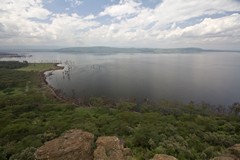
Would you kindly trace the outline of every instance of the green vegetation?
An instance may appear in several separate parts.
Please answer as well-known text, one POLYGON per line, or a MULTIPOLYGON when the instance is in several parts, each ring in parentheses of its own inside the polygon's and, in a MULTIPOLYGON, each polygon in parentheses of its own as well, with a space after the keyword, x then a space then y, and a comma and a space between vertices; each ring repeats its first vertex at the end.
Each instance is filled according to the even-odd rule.
POLYGON ((28 62, 27 61, 21 62, 23 63, 16 61, 0 61, 0 68, 14 69, 22 67, 24 67, 28 66, 28 62))
POLYGON ((30 64, 26 67, 17 69, 20 71, 28 71, 26 72, 33 71, 41 72, 43 71, 56 69, 56 67, 51 63, 32 63, 34 64, 30 64))
POLYGON ((18 159, 22 160, 29 159, 33 159, 33 154, 36 148, 40 146, 45 142, 58 136, 68 129, 77 128, 91 132, 97 136, 106 135, 116 135, 124 140, 125 144, 133 150, 134 157, 137 159, 149 159, 156 153, 163 153, 175 156, 181 160, 190 159, 188 160, 207 159, 224 153, 226 148, 240 142, 240 129, 239 104, 237 103, 228 108, 220 107, 213 108, 206 104, 196 104, 192 103, 186 104, 178 104, 167 101, 163 101, 157 104, 147 104, 138 105, 134 103, 120 101, 113 104, 107 103, 104 99, 98 98, 90 98, 85 106, 77 106, 70 103, 57 101, 52 95, 49 89, 42 81, 41 75, 39 71, 54 67, 53 64, 30 64, 28 67, 19 69, 5 69, 0 68, 0 84, 4 84, 0 91, 0 160, 12 159, 18 159))

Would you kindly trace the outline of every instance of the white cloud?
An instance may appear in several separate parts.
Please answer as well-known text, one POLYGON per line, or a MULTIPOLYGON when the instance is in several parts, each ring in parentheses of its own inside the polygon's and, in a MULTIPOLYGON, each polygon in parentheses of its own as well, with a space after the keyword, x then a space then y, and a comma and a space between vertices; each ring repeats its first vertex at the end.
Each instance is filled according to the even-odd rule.
POLYGON ((47 0, 47 3, 52 3, 56 0, 47 0))
POLYGON ((48 34, 52 35, 53 39, 62 41, 64 43, 65 40, 65 43, 69 42, 73 43, 83 40, 78 36, 82 34, 83 30, 94 26, 98 26, 98 23, 96 22, 86 20, 78 15, 76 14, 69 15, 65 14, 57 14, 53 19, 51 24, 49 26, 48 24, 47 33, 50 33, 48 34))
POLYGON ((234 0, 213 0, 206 2, 204 2, 200 0, 164 0, 161 4, 154 9, 154 19, 158 19, 158 24, 157 22, 156 27, 160 27, 163 25, 175 22, 181 22, 189 19, 192 18, 205 15, 211 15, 219 13, 224 13, 227 11, 239 11, 240 9, 240 3, 234 0))
POLYGON ((66 0, 64 1, 70 3, 71 8, 72 7, 76 7, 80 6, 83 2, 82 0, 66 0))
POLYGON ((31 42, 38 41, 43 35, 47 35, 45 33, 45 28, 46 24, 39 23, 32 21, 31 20, 31 19, 40 20, 44 20, 50 16, 51 12, 43 8, 42 1, 40 0, 23 0, 19 1, 15 0, 3 0, 1 3, 0 8, 1 12, 0 17, 0 23, 3 27, 3 31, 4 36, 0 36, 1 41, 0 42, 3 44, 18 44, 23 43, 23 44, 33 43, 31 42))
MULTIPOLYGON (((229 36, 233 37, 236 36, 240 36, 240 32, 238 32, 238 34, 233 33, 233 32, 240 31, 240 14, 231 14, 233 15, 223 17, 221 18, 214 19, 208 18, 205 19, 200 23, 193 26, 190 26, 183 29, 176 29, 178 30, 176 35, 186 37, 204 37, 208 38, 215 37, 224 37, 229 36)), ((174 33, 174 32, 175 31, 171 32, 174 33)))
POLYGON ((133 0, 120 0, 119 4, 106 7, 99 15, 100 16, 108 16, 106 15, 113 17, 118 17, 118 19, 120 19, 124 17, 137 14, 140 10, 140 7, 141 3, 137 1, 133 0))
POLYGON ((32 18, 41 19, 45 19, 52 13, 46 9, 43 8, 42 1, 40 0, 20 0, 22 1, 14 0, 2 0, 1 3, 0 8, 3 12, 1 15, 1 17, 5 17, 3 16, 10 18, 14 17, 25 18, 32 18))
POLYGON ((79 34, 85 29, 96 25, 97 27, 98 23, 86 19, 76 14, 69 15, 65 14, 55 14, 43 8, 43 4, 41 0, 25 0, 17 1, 9 0, 5 0, 1 5, 0 10, 1 13, 0 18, 1 29, 0 42, 2 44, 17 44, 21 45, 35 44, 51 43, 62 44, 76 44, 80 42, 79 34), (39 21, 37 20, 48 20, 46 21, 39 21), (49 18, 49 20, 46 19, 49 18))
POLYGON ((151 24, 153 30, 162 30, 168 25, 172 23, 183 22, 192 18, 198 17, 200 16, 204 16, 216 14, 222 12, 239 11, 240 9, 240 3, 234 0, 212 0, 208 2, 207 3, 200 0, 164 0, 164 1, 153 9, 146 8, 142 8, 138 13, 137 15, 133 17, 121 22, 121 26, 143 28, 151 24))
MULTIPOLYGON (((54 13, 44 8, 42 0, 2 0, 0 7, 0 44, 41 44, 48 43, 56 45, 76 45, 80 44, 89 45, 100 45, 148 47, 176 47, 195 46, 208 47, 221 45, 222 47, 235 46, 237 48, 240 41, 240 2, 235 0, 213 0, 206 2, 199 0, 165 0, 154 8, 150 8, 144 7, 140 0, 122 0, 117 4, 107 6, 97 15, 90 14, 86 16, 81 16, 75 13, 70 15, 62 13, 63 14, 54 13), (110 17, 106 24, 105 22, 110 17), (180 26, 178 24, 185 24, 180 26)), ((81 5, 82 1, 65 0, 75 4, 81 5)))
MULTIPOLYGON (((92 30, 90 34, 96 34, 96 37, 103 35, 102 37, 107 41, 122 42, 124 39, 125 45, 134 44, 142 44, 145 46, 159 46, 159 44, 163 47, 172 47, 171 43, 179 42, 179 44, 186 45, 192 44, 193 39, 202 43, 203 39, 206 41, 215 39, 216 42, 220 42, 217 40, 222 38, 223 31, 229 34, 224 34, 225 37, 234 37, 232 34, 236 32, 237 28, 232 26, 238 26, 240 22, 239 19, 234 19, 237 15, 227 16, 220 18, 212 19, 210 15, 219 14, 223 14, 226 12, 239 12, 240 8, 240 3, 234 0, 213 0, 206 3, 200 0, 165 0, 154 8, 144 8, 140 3, 134 2, 138 5, 129 5, 128 1, 123 1, 116 5, 106 7, 104 11, 99 14, 102 15, 108 15, 114 17, 126 17, 126 15, 134 14, 136 16, 133 16, 122 19, 122 21, 113 23, 107 26, 95 29, 95 33, 92 30), (196 24, 192 24, 195 26, 186 26, 180 29, 177 24, 199 17, 200 18, 209 17, 202 22, 200 21, 196 24), (132 6, 129 12, 125 9, 132 6), (97 33, 103 33, 100 35, 97 33)), ((239 40, 239 36, 235 36, 236 41, 239 40)))
POLYGON ((86 20, 92 20, 96 18, 93 14, 91 14, 85 17, 83 18, 86 20))
POLYGON ((237 45, 240 41, 239 36, 240 38, 240 15, 238 14, 233 14, 231 15, 214 19, 210 18, 206 18, 201 22, 192 26, 181 28, 179 27, 163 31, 158 33, 157 39, 160 41, 170 41, 174 43, 191 45, 206 46, 211 46, 215 47, 221 45, 220 47, 224 47, 228 45, 234 45, 237 47, 239 46, 237 45))

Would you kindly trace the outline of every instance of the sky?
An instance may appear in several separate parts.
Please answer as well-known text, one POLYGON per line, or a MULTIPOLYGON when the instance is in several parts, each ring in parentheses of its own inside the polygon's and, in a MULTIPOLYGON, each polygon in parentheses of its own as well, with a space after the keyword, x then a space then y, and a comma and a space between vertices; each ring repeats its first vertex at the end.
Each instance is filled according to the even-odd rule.
POLYGON ((1 0, 0 5, 0 46, 43 46, 47 47, 52 46, 64 47, 83 46, 102 46, 125 47, 139 47, 162 48, 197 47, 209 49, 225 49, 240 50, 240 0, 1 0))

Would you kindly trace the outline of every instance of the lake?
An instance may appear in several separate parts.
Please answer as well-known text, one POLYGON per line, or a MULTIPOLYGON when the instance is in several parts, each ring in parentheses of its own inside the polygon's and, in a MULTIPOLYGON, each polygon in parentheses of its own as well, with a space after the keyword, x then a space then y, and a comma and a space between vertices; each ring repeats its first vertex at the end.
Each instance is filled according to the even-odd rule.
POLYGON ((240 53, 214 52, 188 53, 184 54, 180 53, 153 54, 149 53, 129 54, 88 54, 45 52, 29 52, 28 55, 32 55, 31 57, 13 58, 10 60, 27 60, 30 62, 59 62, 66 66, 64 70, 53 71, 51 75, 47 76, 47 82, 53 87, 60 91, 62 95, 70 98, 97 97, 105 97, 113 99, 136 99, 137 102, 143 102, 145 99, 156 102, 164 99, 167 100, 182 102, 186 103, 192 101, 199 103, 202 102, 213 104, 229 105, 235 102, 240 102, 240 53))

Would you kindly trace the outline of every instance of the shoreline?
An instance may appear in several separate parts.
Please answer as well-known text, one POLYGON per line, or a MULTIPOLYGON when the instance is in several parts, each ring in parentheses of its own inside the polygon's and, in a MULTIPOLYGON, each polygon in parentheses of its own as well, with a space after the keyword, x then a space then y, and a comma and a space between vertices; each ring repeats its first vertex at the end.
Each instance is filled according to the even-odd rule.
POLYGON ((15 53, 1 52, 0 50, 0 59, 3 58, 18 58, 25 57, 27 56, 15 53))
POLYGON ((76 100, 68 98, 63 96, 58 93, 59 91, 50 85, 47 81, 47 79, 46 81, 48 75, 45 74, 45 72, 60 70, 62 70, 66 67, 62 66, 57 66, 61 63, 51 63, 53 64, 53 68, 50 68, 40 72, 40 77, 43 85, 47 87, 46 88, 50 91, 50 93, 53 97, 54 98, 62 102, 68 103, 72 103, 71 104, 76 106, 80 106, 80 104, 78 104, 77 105, 76 100))
MULTIPOLYGON (((86 106, 86 104, 84 104, 84 102, 80 99, 82 98, 76 99, 72 98, 68 98, 60 94, 59 90, 58 90, 50 85, 47 81, 47 76, 49 76, 44 73, 47 72, 59 70, 62 70, 66 67, 62 66, 57 66, 61 63, 51 63, 53 64, 53 68, 51 68, 44 70, 40 72, 40 76, 43 86, 47 86, 46 87, 50 92, 50 93, 53 97, 54 98, 60 101, 67 103, 71 103, 72 105, 79 106, 86 106)), ((89 103, 87 106, 90 105, 89 103)), ((112 105, 112 102, 111 103, 112 105)))
POLYGON ((47 79, 47 75, 45 75, 45 72, 60 70, 63 70, 64 68, 64 66, 57 66, 61 63, 53 63, 53 68, 50 68, 40 72, 41 81, 43 82, 42 84, 48 88, 53 96, 55 98, 61 101, 67 102, 67 100, 63 97, 56 93, 56 89, 49 84, 46 79, 47 79))

